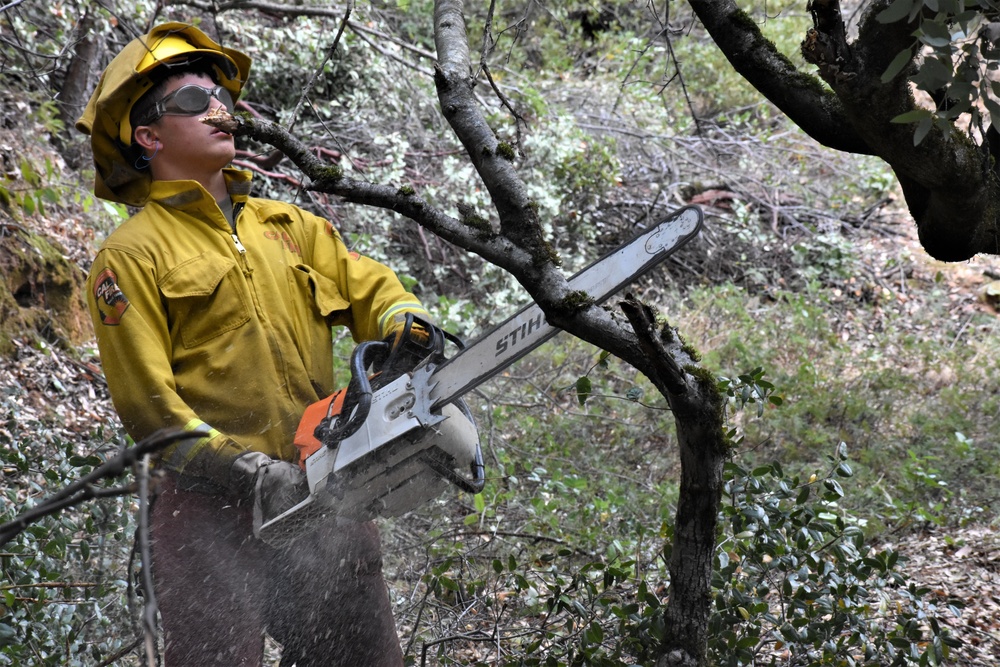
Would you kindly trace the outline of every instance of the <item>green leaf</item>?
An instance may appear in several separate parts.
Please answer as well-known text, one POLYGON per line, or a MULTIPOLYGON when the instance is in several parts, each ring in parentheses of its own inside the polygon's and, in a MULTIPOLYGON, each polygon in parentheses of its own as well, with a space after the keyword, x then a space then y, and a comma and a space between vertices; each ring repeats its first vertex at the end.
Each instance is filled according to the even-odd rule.
POLYGON ((876 16, 877 21, 884 24, 893 23, 898 21, 908 16, 914 4, 914 0, 895 0, 891 5, 876 16))
POLYGON ((914 56, 912 49, 905 49, 897 54, 886 69, 881 76, 881 83, 887 83, 896 78, 907 66, 912 60, 914 56))
POLYGON ((913 142, 914 146, 918 146, 932 129, 933 123, 933 118, 924 118, 918 125, 914 133, 914 138, 913 142))
POLYGON ((580 405, 583 406, 592 393, 592 383, 588 376, 581 376, 576 382, 576 387, 577 397, 580 405))
POLYGON ((905 124, 918 122, 930 118, 931 112, 924 109, 916 109, 896 116, 890 120, 891 123, 898 124, 905 124))
POLYGON ((478 493, 474 495, 474 505, 476 512, 482 514, 485 510, 485 501, 482 493, 478 493))
MULTIPOLYGON (((924 20, 921 25, 921 34, 917 37, 921 42, 929 46, 936 47, 945 47, 951 44, 951 34, 947 25, 942 22, 931 20, 924 20)), ((926 62, 932 62, 936 59, 930 59, 926 62)))
POLYGON ((0 646, 8 646, 14 644, 17 637, 17 633, 15 629, 9 625, 0 623, 0 646))
POLYGON ((993 99, 987 96, 984 96, 980 98, 984 103, 990 115, 991 124, 1000 130, 1000 103, 993 99))
POLYGON ((597 621, 593 621, 588 627, 584 635, 587 642, 591 644, 600 644, 604 639, 603 629, 597 621))
POLYGON ((73 456, 68 459, 69 464, 75 467, 92 466, 97 466, 102 464, 102 460, 96 455, 84 456, 73 456))
POLYGON ((801 505, 805 503, 808 499, 810 495, 810 487, 806 485, 801 488, 801 489, 796 499, 796 504, 801 505))

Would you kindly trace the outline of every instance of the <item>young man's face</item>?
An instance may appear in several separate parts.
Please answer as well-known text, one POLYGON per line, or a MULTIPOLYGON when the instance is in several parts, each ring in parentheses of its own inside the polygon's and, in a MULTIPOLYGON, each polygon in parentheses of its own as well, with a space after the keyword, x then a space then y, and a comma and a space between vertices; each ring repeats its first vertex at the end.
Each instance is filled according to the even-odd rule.
MULTIPOLYGON (((189 115, 167 114, 145 126, 136 127, 136 138, 146 149, 148 155, 153 155, 150 165, 154 179, 161 180, 191 179, 198 180, 217 173, 231 162, 235 155, 234 141, 232 136, 207 124, 198 121, 211 110, 225 106, 216 98, 211 96, 206 110, 189 115)), ((217 84, 205 74, 189 73, 168 81, 163 94, 163 98, 184 86, 195 85, 208 90, 214 89, 217 84)))

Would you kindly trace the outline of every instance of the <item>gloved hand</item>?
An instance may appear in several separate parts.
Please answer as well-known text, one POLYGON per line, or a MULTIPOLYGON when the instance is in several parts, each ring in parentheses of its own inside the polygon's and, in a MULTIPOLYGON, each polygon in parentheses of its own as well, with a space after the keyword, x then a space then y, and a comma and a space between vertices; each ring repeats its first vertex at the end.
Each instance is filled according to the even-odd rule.
POLYGON ((435 349, 431 341, 432 332, 440 333, 432 323, 417 322, 408 312, 406 325, 385 337, 382 342, 386 344, 386 351, 382 357, 375 360, 374 367, 386 374, 386 379, 391 379, 398 376, 402 372, 409 372, 422 360, 435 349))
POLYGON ((398 329, 386 337, 383 342, 387 343, 390 347, 390 354, 402 345, 408 340, 412 341, 422 347, 427 347, 430 337, 429 333, 425 327, 415 323, 410 327, 398 329))
POLYGON ((230 487, 240 498, 253 503, 255 534, 259 529, 260 525, 281 514, 305 499, 309 494, 307 477, 300 467, 295 464, 271 458, 260 452, 249 452, 236 458, 230 469, 230 487))

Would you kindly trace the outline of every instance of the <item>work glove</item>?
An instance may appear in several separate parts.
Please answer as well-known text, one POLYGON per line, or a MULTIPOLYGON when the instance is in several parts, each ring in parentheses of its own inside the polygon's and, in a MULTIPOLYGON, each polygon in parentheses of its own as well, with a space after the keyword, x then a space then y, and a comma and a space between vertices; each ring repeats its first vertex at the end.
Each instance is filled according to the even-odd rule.
POLYGON ((306 498, 310 494, 306 475, 298 465, 284 461, 273 459, 260 452, 249 452, 236 458, 230 469, 230 489, 242 499, 252 503, 254 519, 254 531, 256 535, 261 525, 290 509, 306 498))
POLYGON ((398 329, 384 338, 385 350, 383 354, 376 357, 374 367, 386 374, 388 379, 396 378, 400 373, 412 371, 415 366, 436 349, 431 337, 435 334, 441 336, 440 331, 430 321, 416 320, 408 312, 405 326, 398 329))

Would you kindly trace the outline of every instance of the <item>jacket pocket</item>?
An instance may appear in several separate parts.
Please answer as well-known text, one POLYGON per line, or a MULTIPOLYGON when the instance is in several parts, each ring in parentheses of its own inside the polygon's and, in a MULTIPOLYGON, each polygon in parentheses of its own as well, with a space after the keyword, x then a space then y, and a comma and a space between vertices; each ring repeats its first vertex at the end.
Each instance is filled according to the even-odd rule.
POLYGON ((236 275, 238 265, 233 259, 216 255, 202 254, 181 263, 165 274, 159 283, 159 288, 167 303, 171 335, 175 340, 178 334, 185 348, 193 348, 226 332, 238 328, 250 320, 250 314, 246 298, 239 288, 236 275))
POLYGON ((296 281, 300 288, 307 289, 319 314, 329 323, 336 316, 348 310, 350 306, 349 302, 345 299, 334 281, 315 271, 311 267, 300 264, 291 268, 296 281))

